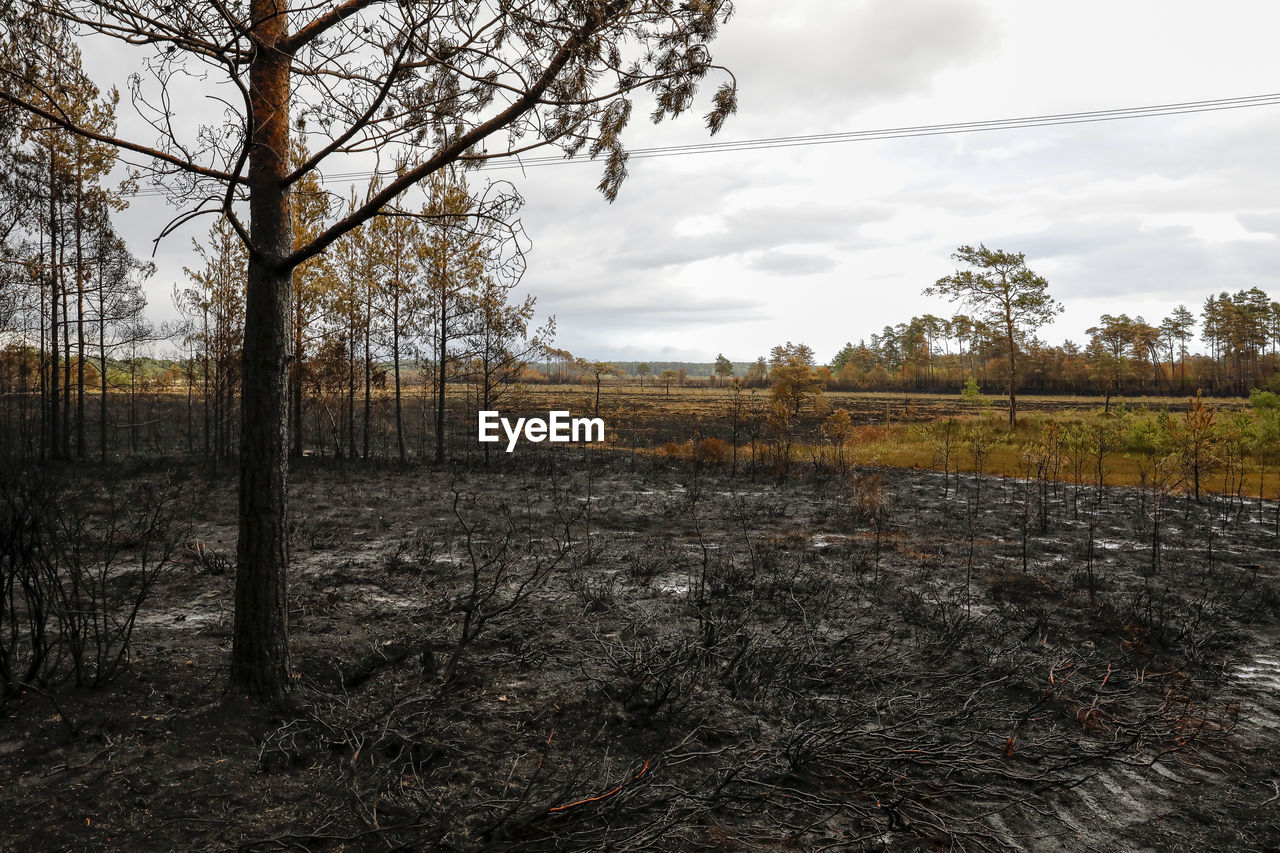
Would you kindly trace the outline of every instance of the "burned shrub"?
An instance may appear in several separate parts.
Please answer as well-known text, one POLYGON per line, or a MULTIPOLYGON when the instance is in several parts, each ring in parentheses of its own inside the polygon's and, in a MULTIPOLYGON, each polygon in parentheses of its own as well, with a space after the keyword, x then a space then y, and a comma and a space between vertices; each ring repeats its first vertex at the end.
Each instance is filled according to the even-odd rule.
POLYGON ((680 564, 681 550, 668 536, 644 541, 643 546, 623 551, 620 556, 625 573, 632 582, 642 586, 647 586, 655 576, 672 571, 680 564))
POLYGON ((15 701, 26 689, 47 690, 70 681, 77 687, 96 687, 113 679, 128 665, 131 636, 139 613, 161 572, 170 564, 174 549, 177 488, 166 483, 159 488, 144 484, 125 490, 114 482, 104 495, 82 507, 73 500, 74 489, 44 471, 13 471, 0 478, 0 705, 15 701))
POLYGON ((234 571, 235 559, 233 554, 218 550, 199 540, 194 540, 189 549, 190 560, 203 573, 212 576, 221 576, 226 575, 234 571))
POLYGON ((876 473, 864 473, 850 478, 846 507, 850 518, 855 521, 875 524, 888 508, 889 498, 885 488, 883 475, 876 473))
POLYGON ((579 572, 569 578, 569 587, 574 593, 585 614, 602 613, 611 610, 616 604, 618 581, 615 575, 595 575, 584 572, 579 572))
POLYGON ((572 561, 578 542, 578 526, 586 518, 591 502, 561 508, 558 498, 547 517, 521 517, 505 502, 492 507, 479 504, 473 496, 465 496, 455 481, 452 508, 460 536, 465 577, 463 590, 453 600, 450 610, 460 615, 456 644, 443 670, 445 679, 452 678, 463 653, 488 625, 522 608, 563 565, 572 561), (535 527, 545 522, 550 528, 545 537, 535 527))
POLYGON ((602 677, 594 678, 607 696, 642 723, 651 724, 661 719, 677 718, 686 709, 696 694, 695 687, 701 679, 706 656, 704 647, 699 640, 688 636, 671 636, 644 630, 632 630, 608 636, 596 636, 591 655, 605 673, 602 677))
POLYGON ((431 568, 436 560, 439 550, 439 544, 434 540, 423 538, 398 541, 385 558, 384 568, 388 575, 405 574, 419 574, 431 568))

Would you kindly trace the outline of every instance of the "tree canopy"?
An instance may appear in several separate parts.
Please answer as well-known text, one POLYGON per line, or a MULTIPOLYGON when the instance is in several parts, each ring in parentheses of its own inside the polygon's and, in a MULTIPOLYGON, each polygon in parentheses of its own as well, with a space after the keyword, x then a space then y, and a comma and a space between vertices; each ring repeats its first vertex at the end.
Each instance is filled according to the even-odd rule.
POLYGON ((939 279, 923 292, 927 295, 939 295, 967 306, 983 321, 1002 330, 1008 358, 1008 391, 1010 399, 1010 425, 1016 425, 1017 354, 1020 337, 1035 331, 1062 311, 1062 306, 1048 294, 1048 281, 1027 267, 1024 254, 988 249, 981 244, 976 248, 964 244, 951 256, 954 260, 969 267, 939 279))

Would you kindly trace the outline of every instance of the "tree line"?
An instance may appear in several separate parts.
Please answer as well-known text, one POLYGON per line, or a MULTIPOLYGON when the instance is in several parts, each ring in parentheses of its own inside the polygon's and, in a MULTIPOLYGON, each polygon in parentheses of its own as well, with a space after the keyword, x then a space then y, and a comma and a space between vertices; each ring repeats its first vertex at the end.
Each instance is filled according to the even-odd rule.
MULTIPOLYGON (((1231 293, 1224 291, 1205 300, 1199 319, 1186 305, 1178 304, 1156 325, 1139 316, 1103 314, 1082 344, 1068 339, 1057 346, 1030 334, 1018 336, 1018 389, 1034 393, 1093 394, 1108 398, 1119 395, 1182 395, 1200 389, 1207 395, 1247 395, 1251 388, 1274 386, 1280 373, 1280 304, 1256 287, 1231 293), (1197 353, 1191 347, 1198 333, 1207 350, 1197 353)), ((963 311, 946 318, 927 314, 885 328, 867 338, 845 344, 826 367, 824 378, 832 389, 958 391, 972 375, 985 387, 1006 384, 1010 366, 999 329, 963 311)))
MULTIPOLYGON (((138 360, 154 333, 143 313, 145 305, 141 285, 152 269, 137 259, 115 229, 112 216, 124 208, 127 186, 112 188, 105 181, 119 159, 115 147, 70 132, 55 121, 26 116, 11 108, 0 110, 0 416, 5 444, 23 454, 44 459, 106 457, 110 399, 123 392, 131 426, 137 425, 138 360)), ((68 27, 53 25, 30 33, 44 62, 30 67, 24 83, 29 94, 60 114, 100 135, 113 133, 119 94, 114 89, 102 93, 83 70, 80 53, 68 27)))
MULTIPOLYGON (((519 196, 505 192, 498 201, 473 195, 462 172, 447 169, 429 179, 425 202, 416 209, 393 209, 348 231, 329 251, 306 262, 293 273, 289 333, 290 341, 288 429, 292 456, 310 453, 355 458, 389 454, 403 461, 411 456, 444 461, 450 387, 462 387, 468 410, 494 409, 506 401, 529 363, 546 351, 554 335, 554 317, 534 329, 535 297, 513 300, 511 294, 525 268, 521 237, 515 217, 519 196), (385 420, 391 421, 390 454, 379 451, 385 420), (418 443, 413 447, 406 421, 416 415, 418 443), (385 400, 391 408, 386 419, 379 411, 385 400)), ((235 449, 233 423, 242 357, 246 252, 226 219, 219 219, 195 249, 202 266, 187 270, 189 285, 173 294, 182 319, 175 330, 187 385, 187 445, 216 459, 230 459, 235 449)), ((344 201, 332 199, 314 179, 299 184, 292 207, 296 235, 319 232, 334 215, 345 215, 380 188, 377 181, 344 201)), ((300 138, 294 153, 299 162, 308 155, 300 138)))

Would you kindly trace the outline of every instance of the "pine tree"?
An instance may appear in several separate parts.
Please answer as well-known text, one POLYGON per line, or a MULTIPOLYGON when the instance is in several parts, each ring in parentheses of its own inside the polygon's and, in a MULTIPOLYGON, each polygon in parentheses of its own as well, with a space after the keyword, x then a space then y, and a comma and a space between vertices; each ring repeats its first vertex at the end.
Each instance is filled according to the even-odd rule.
MULTIPOLYGON (((290 394, 291 454, 296 457, 303 455, 305 418, 304 403, 313 343, 327 301, 334 286, 330 267, 320 258, 312 258, 296 266, 292 273, 292 358, 290 362, 290 394)), ((331 198, 323 189, 316 173, 308 171, 293 187, 290 209, 295 250, 302 248, 324 230, 330 218, 331 198)), ((298 169, 309 157, 304 133, 305 125, 299 122, 292 149, 293 167, 298 169)))
POLYGON ((219 218, 207 233, 208 246, 193 239, 193 247, 204 266, 183 269, 193 285, 180 294, 180 300, 194 321, 187 333, 187 339, 196 342, 201 353, 204 406, 204 445, 215 471, 218 459, 228 459, 232 456, 233 410, 240 382, 245 313, 244 292, 247 269, 246 251, 226 218, 219 218))
POLYGON ((954 260, 970 267, 939 279, 935 284, 924 291, 926 295, 939 295, 970 306, 980 312, 986 323, 1001 329, 1008 362, 1009 423, 1011 428, 1016 426, 1016 396, 1018 385, 1017 355, 1020 339, 1048 322, 1062 310, 1061 305, 1049 295, 1047 281, 1027 268, 1024 254, 990 250, 980 244, 977 248, 962 245, 952 256, 954 260))

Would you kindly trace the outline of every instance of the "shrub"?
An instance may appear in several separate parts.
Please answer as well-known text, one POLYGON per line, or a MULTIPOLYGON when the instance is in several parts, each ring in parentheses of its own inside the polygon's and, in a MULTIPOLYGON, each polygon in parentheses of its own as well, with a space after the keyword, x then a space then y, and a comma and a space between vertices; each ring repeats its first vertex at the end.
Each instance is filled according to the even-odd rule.
POLYGON ((141 608, 161 572, 170 564, 176 539, 173 530, 177 489, 140 485, 121 495, 114 488, 84 510, 76 509, 70 497, 76 492, 39 471, 0 471, 0 707, 19 698, 28 689, 46 690, 71 680, 76 686, 93 687, 111 681, 127 667, 132 632, 141 608))
POLYGON ((733 451, 729 443, 717 438, 704 438, 695 440, 689 440, 683 443, 667 442, 660 448, 660 453, 665 456, 703 464, 726 464, 732 459, 733 451))
POLYGON ((876 425, 866 425, 854 428, 853 433, 854 437, 853 442, 858 445, 871 444, 883 441, 886 437, 887 433, 884 427, 876 425))
POLYGON ((691 457, 693 461, 706 464, 723 464, 729 462, 732 456, 732 447, 726 442, 717 438, 704 438, 693 443, 691 450, 691 457))

